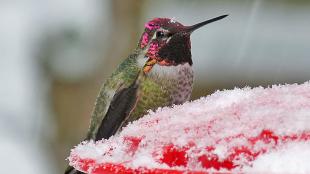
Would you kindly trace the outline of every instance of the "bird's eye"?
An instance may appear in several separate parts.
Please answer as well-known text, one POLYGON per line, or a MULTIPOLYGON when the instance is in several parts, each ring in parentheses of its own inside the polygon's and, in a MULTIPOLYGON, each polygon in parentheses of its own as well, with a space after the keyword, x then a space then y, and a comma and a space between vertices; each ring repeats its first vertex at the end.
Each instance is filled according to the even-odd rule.
POLYGON ((162 31, 157 31, 156 34, 156 38, 161 38, 165 36, 165 33, 162 31))

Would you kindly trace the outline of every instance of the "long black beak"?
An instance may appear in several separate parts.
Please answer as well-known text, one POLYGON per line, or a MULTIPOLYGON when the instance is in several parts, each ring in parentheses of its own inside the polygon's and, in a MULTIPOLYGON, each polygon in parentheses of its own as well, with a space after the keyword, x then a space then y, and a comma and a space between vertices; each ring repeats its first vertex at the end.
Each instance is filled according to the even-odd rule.
POLYGON ((229 15, 223 15, 221 16, 220 16, 210 19, 194 25, 186 27, 186 28, 185 30, 189 33, 191 33, 197 29, 205 25, 219 20, 224 18, 228 16, 229 15))

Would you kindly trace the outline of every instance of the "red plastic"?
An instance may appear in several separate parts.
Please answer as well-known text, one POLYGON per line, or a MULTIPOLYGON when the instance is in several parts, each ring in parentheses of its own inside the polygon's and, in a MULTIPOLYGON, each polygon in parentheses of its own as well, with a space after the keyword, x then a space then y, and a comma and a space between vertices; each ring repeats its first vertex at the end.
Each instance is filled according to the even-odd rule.
MULTIPOLYGON (((201 155, 198 159, 202 166, 206 169, 210 169, 212 168, 217 170, 224 169, 229 171, 233 169, 238 166, 232 162, 239 158, 243 158, 250 162, 256 159, 260 155, 271 149, 276 148, 278 144, 283 144, 288 142, 299 141, 310 141, 310 132, 304 132, 300 134, 282 135, 278 135, 273 132, 269 130, 263 130, 258 136, 254 137, 247 137, 248 142, 249 146, 234 147, 230 149, 230 153, 227 158, 223 160, 219 160, 219 158, 214 152, 216 144, 213 146, 205 147, 208 153, 201 155), (267 146, 262 146, 263 148, 254 151, 252 148, 258 142, 262 142, 267 146)), ((88 171, 92 174, 114 174, 116 173, 129 174, 179 174, 184 173, 185 171, 176 170, 170 169, 149 169, 145 167, 141 167, 136 169, 127 168, 122 164, 115 164, 107 163, 99 164, 95 163, 92 159, 80 159, 76 157, 75 161, 78 161, 79 165, 79 169, 85 172, 88 171)), ((188 162, 188 157, 186 156, 186 152, 189 147, 195 146, 195 143, 191 143, 185 147, 177 147, 172 144, 164 146, 162 158, 160 160, 161 163, 165 163, 170 167, 185 166, 188 162)), ((141 139, 136 137, 126 137, 123 142, 129 145, 128 153, 134 154, 139 147, 141 139)), ((227 142, 237 138, 242 138, 246 137, 242 134, 237 136, 224 138, 227 142)), ((189 174, 206 174, 206 172, 198 171, 186 171, 189 174)))

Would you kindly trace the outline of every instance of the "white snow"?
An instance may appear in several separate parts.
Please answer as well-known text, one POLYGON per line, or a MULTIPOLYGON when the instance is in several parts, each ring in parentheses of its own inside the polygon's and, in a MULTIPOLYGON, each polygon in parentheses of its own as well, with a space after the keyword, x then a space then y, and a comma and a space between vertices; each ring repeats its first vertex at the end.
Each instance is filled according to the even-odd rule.
POLYGON ((298 173, 301 174, 305 174, 309 173, 310 169, 310 142, 296 142, 294 143, 290 143, 287 145, 276 151, 273 151, 269 153, 257 158, 258 159, 253 162, 253 167, 247 167, 243 170, 249 173, 254 173, 252 172, 261 173, 281 173, 290 174, 288 173, 294 174, 298 173))
POLYGON ((80 168, 75 157, 77 156, 81 159, 94 159, 97 164, 104 163, 110 163, 121 164, 126 167, 136 169, 140 167, 200 171, 208 172, 213 171, 253 172, 296 173, 310 173, 310 132, 310 83, 274 86, 267 88, 258 87, 253 89, 248 88, 218 91, 211 95, 200 99, 170 108, 159 108, 155 113, 151 110, 149 114, 127 126, 121 133, 108 139, 93 143, 84 142, 73 149, 69 159, 71 165, 80 168), (182 151, 186 163, 174 163, 164 158, 168 148, 182 151), (210 162, 202 162, 204 157, 209 160, 215 158, 220 167, 216 164, 211 166, 210 162), (233 167, 227 166, 223 161, 232 161, 233 167), (137 141, 131 139, 139 139, 136 147, 132 145, 137 141))

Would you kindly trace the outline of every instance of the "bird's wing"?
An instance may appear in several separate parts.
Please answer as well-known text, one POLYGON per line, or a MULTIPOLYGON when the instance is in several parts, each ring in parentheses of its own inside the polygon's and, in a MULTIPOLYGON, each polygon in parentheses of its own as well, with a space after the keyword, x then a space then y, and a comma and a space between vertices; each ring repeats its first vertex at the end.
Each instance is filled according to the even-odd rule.
POLYGON ((137 79, 141 76, 140 69, 133 60, 129 59, 122 63, 118 68, 106 82, 101 89, 96 101, 95 107, 92 114, 89 130, 87 135, 86 140, 91 140, 89 139, 98 140, 104 138, 106 139, 115 134, 121 125, 125 120, 132 110, 137 99, 137 92, 138 86, 137 79))
POLYGON ((129 86, 124 88, 116 93, 113 98, 111 102, 108 110, 100 125, 95 138, 95 141, 102 139, 102 138, 107 139, 111 136, 115 134, 118 130, 121 127, 128 117, 131 111, 133 110, 138 97, 137 96, 138 83, 134 82, 129 86))

